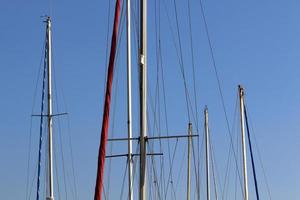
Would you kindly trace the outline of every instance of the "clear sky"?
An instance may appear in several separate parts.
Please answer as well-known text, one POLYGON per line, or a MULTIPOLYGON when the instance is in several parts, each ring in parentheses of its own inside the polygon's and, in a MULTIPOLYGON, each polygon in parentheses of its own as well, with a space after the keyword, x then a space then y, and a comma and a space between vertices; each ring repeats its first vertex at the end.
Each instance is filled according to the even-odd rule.
MULTIPOLYGON (((67 105, 62 107, 61 111, 68 111, 71 125, 71 132, 76 176, 79 199, 93 199, 98 149, 102 115, 104 82, 106 64, 106 43, 108 4, 109 0, 72 1, 64 0, 60 1, 14 0, 2 0, 0 8, 0 112, 0 198, 9 200, 24 199, 26 192, 26 181, 29 133, 35 87, 45 34, 45 27, 40 16, 51 13, 53 21, 53 55, 57 86, 63 95, 67 105)), ((273 200, 294 199, 300 195, 300 159, 299 155, 300 141, 299 130, 300 96, 298 90, 300 83, 300 28, 299 24, 300 14, 300 2, 295 0, 236 1, 203 0, 203 3, 221 82, 230 125, 233 123, 237 86, 240 82, 246 89, 248 106, 271 192, 273 200)), ((216 156, 221 175, 228 151, 228 136, 226 132, 226 123, 211 60, 210 54, 198 0, 192 0, 192 20, 196 70, 196 79, 199 115, 199 124, 203 125, 202 108, 207 104, 210 110, 210 121, 216 156)), ((165 74, 167 102, 169 106, 168 113, 170 131, 175 134, 185 132, 188 123, 182 82, 176 52, 171 39, 169 26, 176 28, 173 5, 170 0, 164 0, 168 8, 162 7, 162 52, 165 74), (168 25, 167 12, 169 12, 172 23, 168 25)), ((124 35, 121 46, 117 77, 120 82, 117 104, 115 131, 124 133, 118 135, 126 135, 125 66, 124 35)), ((186 1, 178 0, 178 10, 184 61, 187 71, 187 75, 191 80, 191 56, 189 44, 186 1)), ((154 1, 149 1, 149 84, 151 95, 154 93, 156 65, 154 19, 154 1)), ((32 139, 35 145, 38 140, 38 124, 35 120, 33 124, 32 139)), ((134 112, 134 135, 138 130, 138 112, 134 112)), ((137 111, 137 92, 134 91, 134 106, 137 111)), ((34 145, 32 157, 37 156, 37 149, 34 145)), ((133 89, 137 89, 136 67, 134 85, 133 89)), ((35 103, 34 112, 38 111, 39 102, 35 103)), ((188 80, 189 87, 192 92, 192 81, 188 80)), ((37 90, 38 98, 41 90, 37 90)), ((115 152, 123 152, 117 148, 115 152)))

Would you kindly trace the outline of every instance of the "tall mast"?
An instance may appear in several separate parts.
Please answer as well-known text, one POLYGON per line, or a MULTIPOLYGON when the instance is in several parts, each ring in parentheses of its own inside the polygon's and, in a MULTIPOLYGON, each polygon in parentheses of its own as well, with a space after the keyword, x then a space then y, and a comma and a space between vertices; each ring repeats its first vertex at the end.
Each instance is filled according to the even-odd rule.
POLYGON ((244 90, 242 86, 240 84, 238 87, 239 92, 240 106, 240 120, 241 126, 242 140, 242 144, 243 162, 243 166, 244 184, 244 200, 248 200, 248 188, 247 171, 247 164, 246 151, 245 134, 245 129, 244 124, 245 126, 244 108, 244 90))
POLYGON ((48 138, 49 138, 48 142, 48 146, 49 158, 48 156, 49 162, 48 160, 49 167, 48 165, 49 171, 49 196, 46 200, 54 200, 53 181, 53 157, 52 138, 52 84, 51 80, 52 74, 52 63, 51 40, 51 20, 49 16, 47 19, 47 57, 48 85, 48 138))
POLYGON ((141 18, 140 23, 140 53, 139 57, 140 61, 140 113, 140 173, 139 194, 139 200, 146 200, 146 147, 147 125, 147 0, 140 0, 140 14, 141 18))
POLYGON ((206 176, 207 192, 207 200, 210 200, 210 140, 209 133, 208 116, 208 109, 209 108, 205 107, 204 116, 205 114, 205 137, 206 153, 206 176))
POLYGON ((127 0, 127 87, 128 87, 127 91, 128 115, 128 175, 129 195, 129 200, 133 200, 133 182, 132 184, 133 176, 132 153, 132 140, 129 138, 132 138, 132 107, 131 86, 131 5, 131 0, 127 0))
POLYGON ((188 128, 188 159, 187 176, 187 200, 190 200, 191 186, 190 188, 191 181, 190 174, 190 170, 191 166, 190 168, 191 154, 191 143, 192 137, 191 139, 192 133, 192 123, 189 123, 188 128))

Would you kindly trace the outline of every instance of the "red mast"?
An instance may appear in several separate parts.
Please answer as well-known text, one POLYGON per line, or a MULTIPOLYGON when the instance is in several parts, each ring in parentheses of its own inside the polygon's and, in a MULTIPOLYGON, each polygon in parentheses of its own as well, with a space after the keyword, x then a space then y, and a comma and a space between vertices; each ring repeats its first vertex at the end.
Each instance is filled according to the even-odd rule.
POLYGON ((94 200, 101 200, 102 198, 103 183, 104 175, 105 160, 106 152, 106 147, 108 135, 109 121, 110 108, 111 96, 112 84, 113 80, 114 64, 117 44, 118 32, 120 13, 121 0, 116 0, 115 14, 114 18, 114 22, 112 38, 111 43, 111 48, 109 61, 107 78, 106 89, 104 108, 102 125, 101 136, 101 140, 99 149, 98 160, 97 178, 96 182, 94 200))

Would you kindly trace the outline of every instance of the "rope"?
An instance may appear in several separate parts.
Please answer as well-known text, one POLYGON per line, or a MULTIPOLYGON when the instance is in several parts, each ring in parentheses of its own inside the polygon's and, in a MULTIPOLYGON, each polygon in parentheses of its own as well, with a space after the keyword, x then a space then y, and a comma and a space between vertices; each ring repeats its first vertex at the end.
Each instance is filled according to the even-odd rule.
MULTIPOLYGON (((41 169, 41 156, 42 152, 43 130, 43 116, 44 112, 45 96, 46 77, 47 59, 47 51, 45 51, 44 64, 43 78, 42 89, 42 94, 41 99, 42 97, 41 109, 40 124, 39 143, 38 160, 38 172, 37 183, 37 187, 36 200, 39 200, 40 194, 40 187, 41 169)), ((48 45, 48 41, 46 41, 46 45, 48 45)))
MULTIPOLYGON (((29 186, 30 168, 31 155, 32 137, 32 118, 34 117, 31 117, 30 123, 29 134, 28 151, 27 169, 26 184, 26 200, 30 199, 30 194, 28 198, 28 193, 32 191, 29 191, 29 186)), ((46 42, 44 37, 42 44, 42 54, 40 59, 38 71, 37 76, 37 78, 35 82, 35 88, 33 98, 34 96, 33 100, 31 112, 32 115, 34 111, 35 100, 37 96, 37 92, 38 84, 40 77, 40 75, 39 77, 43 65, 42 64, 44 58, 45 44, 46 42)))
MULTIPOLYGON (((254 140, 254 144, 255 144, 258 155, 258 156, 262 170, 264 179, 267 189, 268 195, 270 200, 273 198, 271 198, 271 194, 270 187, 269 186, 267 177, 264 166, 263 167, 262 157, 260 152, 259 147, 257 144, 257 140, 256 139, 254 130, 253 125, 251 122, 251 120, 249 112, 247 113, 248 115, 252 131, 252 133, 254 140)), ((245 105, 246 107, 246 102, 245 105)))
POLYGON ((258 200, 260 199, 259 196, 258 186, 256 174, 255 165, 253 156, 252 145, 250 135, 249 127, 248 122, 248 118, 246 108, 246 106, 244 106, 244 111, 246 123, 247 134, 248 138, 249 145, 251 158, 252 169, 253 171, 253 175, 255 186, 256 197, 257 199, 258 200))

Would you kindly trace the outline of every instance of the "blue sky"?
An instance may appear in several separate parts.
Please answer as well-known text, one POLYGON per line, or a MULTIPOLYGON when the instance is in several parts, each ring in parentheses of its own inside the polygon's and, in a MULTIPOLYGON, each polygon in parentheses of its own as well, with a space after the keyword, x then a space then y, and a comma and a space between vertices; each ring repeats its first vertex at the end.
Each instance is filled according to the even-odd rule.
MULTIPOLYGON (((106 44, 108 1, 54 1, 36 1, 2 0, 0 10, 0 89, 1 93, 0 108, 0 157, 1 161, 0 174, 0 194, 3 199, 23 199, 26 192, 26 177, 28 144, 35 84, 37 78, 45 32, 45 27, 40 16, 50 13, 53 19, 53 57, 57 84, 66 101, 67 106, 61 106, 63 111, 67 109, 71 123, 71 131, 76 175, 79 199, 92 199, 94 188, 98 148, 102 115, 104 82, 106 63, 106 44)), ((231 125, 234 114, 237 86, 240 82, 245 86, 247 103, 265 168, 273 200, 294 199, 300 194, 298 189, 300 185, 299 130, 300 95, 298 93, 300 70, 300 51, 299 2, 294 0, 254 1, 209 1, 203 0, 210 35, 221 80, 225 103, 231 125)), ((210 120, 216 155, 221 174, 228 148, 228 136, 226 132, 226 124, 219 95, 198 0, 192 0, 193 33, 196 69, 196 80, 198 97, 199 125, 203 125, 202 108, 207 104, 210 110, 210 120)), ((170 132, 177 134, 186 131, 187 121, 183 87, 178 64, 165 12, 162 16, 162 51, 169 109, 168 113, 170 132)), ((119 89, 116 112, 115 131, 126 135, 125 80, 125 54, 123 37, 118 64, 119 89)), ((187 2, 178 0, 179 23, 182 39, 184 61, 188 77, 192 77, 187 20, 187 2)), ((151 0, 149 7, 149 77, 150 93, 154 91, 156 66, 155 55, 154 4, 151 0)), ((168 9, 172 22, 170 26, 176 28, 172 4, 168 9)), ((35 121, 33 131, 33 140, 38 141, 38 125, 35 121)), ((138 131, 138 117, 135 113, 134 132, 138 131)), ((134 109, 137 110, 137 92, 134 92, 134 109)), ((137 78, 135 69, 134 89, 136 88, 137 78)), ((116 152, 122 151, 122 147, 116 148, 116 152)), ((192 87, 190 79, 187 83, 192 87)))

